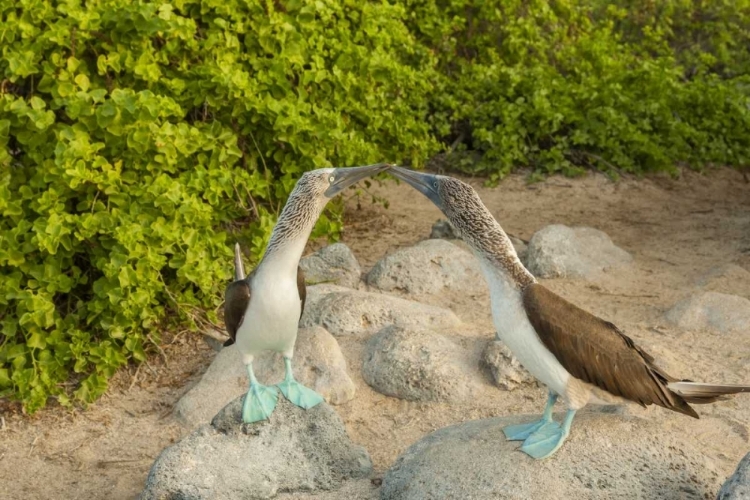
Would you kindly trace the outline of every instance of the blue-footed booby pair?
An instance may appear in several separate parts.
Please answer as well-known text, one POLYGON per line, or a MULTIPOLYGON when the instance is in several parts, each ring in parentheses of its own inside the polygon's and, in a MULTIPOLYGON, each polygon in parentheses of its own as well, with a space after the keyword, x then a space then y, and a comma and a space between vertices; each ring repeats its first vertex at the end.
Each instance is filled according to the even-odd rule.
POLYGON ((235 280, 226 289, 224 311, 225 322, 230 338, 225 345, 236 343, 247 369, 250 385, 243 404, 242 420, 247 423, 268 419, 276 406, 278 395, 275 387, 260 385, 253 372, 252 363, 256 355, 267 350, 282 353, 285 364, 285 379, 277 387, 290 402, 305 409, 311 408, 323 401, 322 397, 312 390, 298 383, 292 374, 292 358, 298 330, 298 323, 304 309, 306 294, 304 278, 299 262, 310 234, 323 209, 329 200, 358 181, 390 168, 388 164, 381 163, 362 167, 317 169, 302 175, 288 199, 274 228, 263 258, 251 274, 245 278, 239 243, 235 247, 235 280))
POLYGON ((609 404, 630 401, 645 406, 653 404, 697 418, 698 414, 688 403, 701 404, 710 403, 731 394, 750 391, 750 386, 706 384, 677 380, 655 366, 654 359, 611 323, 597 317, 569 302, 542 286, 520 261, 510 240, 471 186, 454 178, 417 172, 393 166, 390 173, 409 184, 428 198, 444 213, 477 257, 490 290, 492 315, 497 334, 529 372, 548 387, 549 395, 542 418, 537 422, 506 427, 503 431, 509 440, 524 441, 521 450, 537 459, 549 457, 558 450, 569 434, 571 424, 577 411, 589 403, 609 404), (552 408, 560 397, 568 408, 562 425, 552 420, 552 408))

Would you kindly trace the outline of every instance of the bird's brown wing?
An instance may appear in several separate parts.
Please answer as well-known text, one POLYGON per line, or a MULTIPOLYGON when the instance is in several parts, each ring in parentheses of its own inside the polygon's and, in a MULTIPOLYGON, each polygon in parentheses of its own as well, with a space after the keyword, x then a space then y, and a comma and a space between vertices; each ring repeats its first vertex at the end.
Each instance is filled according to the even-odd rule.
POLYGON ((299 296, 301 301, 301 305, 300 320, 304 311, 306 297, 306 289, 304 272, 300 266, 298 266, 297 281, 297 285, 299 296))
POLYGON ((242 323, 246 311, 251 298, 251 293, 250 278, 235 281, 228 285, 225 293, 224 314, 224 319, 227 331, 230 337, 223 345, 228 346, 234 344, 236 340, 236 334, 242 323))
POLYGON ((562 298, 536 282, 525 289, 523 299, 528 318, 545 346, 571 375, 608 392, 644 406, 654 404, 697 418, 697 414, 684 399, 669 389, 666 384, 676 380, 654 366, 652 357, 640 348, 614 325, 587 312, 562 298))

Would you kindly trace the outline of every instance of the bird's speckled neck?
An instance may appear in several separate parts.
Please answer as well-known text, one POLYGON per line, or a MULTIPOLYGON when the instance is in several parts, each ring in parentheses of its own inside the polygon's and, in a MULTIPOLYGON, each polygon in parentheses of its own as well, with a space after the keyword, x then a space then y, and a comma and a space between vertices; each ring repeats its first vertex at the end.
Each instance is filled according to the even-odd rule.
POLYGON ((327 200, 318 196, 306 189, 304 184, 298 183, 290 195, 284 207, 274 228, 265 253, 257 269, 261 269, 273 262, 274 269, 280 267, 296 276, 296 270, 312 230, 327 200))
POLYGON ((510 239, 483 203, 476 192, 468 185, 458 182, 450 190, 446 190, 443 195, 446 202, 443 211, 460 234, 466 243, 470 245, 479 258, 484 260, 506 275, 512 282, 522 289, 536 281, 533 275, 523 266, 510 239))

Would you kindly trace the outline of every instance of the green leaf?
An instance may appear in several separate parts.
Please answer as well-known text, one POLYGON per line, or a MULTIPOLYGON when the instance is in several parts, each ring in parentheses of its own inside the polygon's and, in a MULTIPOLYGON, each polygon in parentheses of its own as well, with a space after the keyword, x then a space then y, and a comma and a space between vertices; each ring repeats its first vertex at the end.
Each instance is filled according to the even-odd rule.
POLYGON ((75 87, 71 83, 67 82, 60 82, 57 87, 58 94, 62 97, 67 97, 71 95, 75 92, 75 87))
POLYGON ((40 333, 35 332, 27 339, 26 343, 28 347, 39 349, 43 349, 46 347, 46 343, 44 339, 40 333))
POLYGON ((86 75, 82 74, 80 74, 75 77, 75 80, 76 84, 80 87, 82 91, 87 92, 90 87, 90 83, 89 79, 86 75))

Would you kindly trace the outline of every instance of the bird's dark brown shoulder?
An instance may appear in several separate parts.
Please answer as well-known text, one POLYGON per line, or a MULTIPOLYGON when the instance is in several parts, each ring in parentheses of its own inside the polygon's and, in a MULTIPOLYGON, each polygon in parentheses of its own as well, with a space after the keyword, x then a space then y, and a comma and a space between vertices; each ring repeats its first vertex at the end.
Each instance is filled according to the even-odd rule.
POLYGON ((225 342, 225 346, 233 344, 236 340, 236 334, 242 323, 246 311, 251 298, 251 291, 250 278, 236 281, 229 284, 225 292, 224 315, 224 319, 227 331, 231 338, 225 342))

